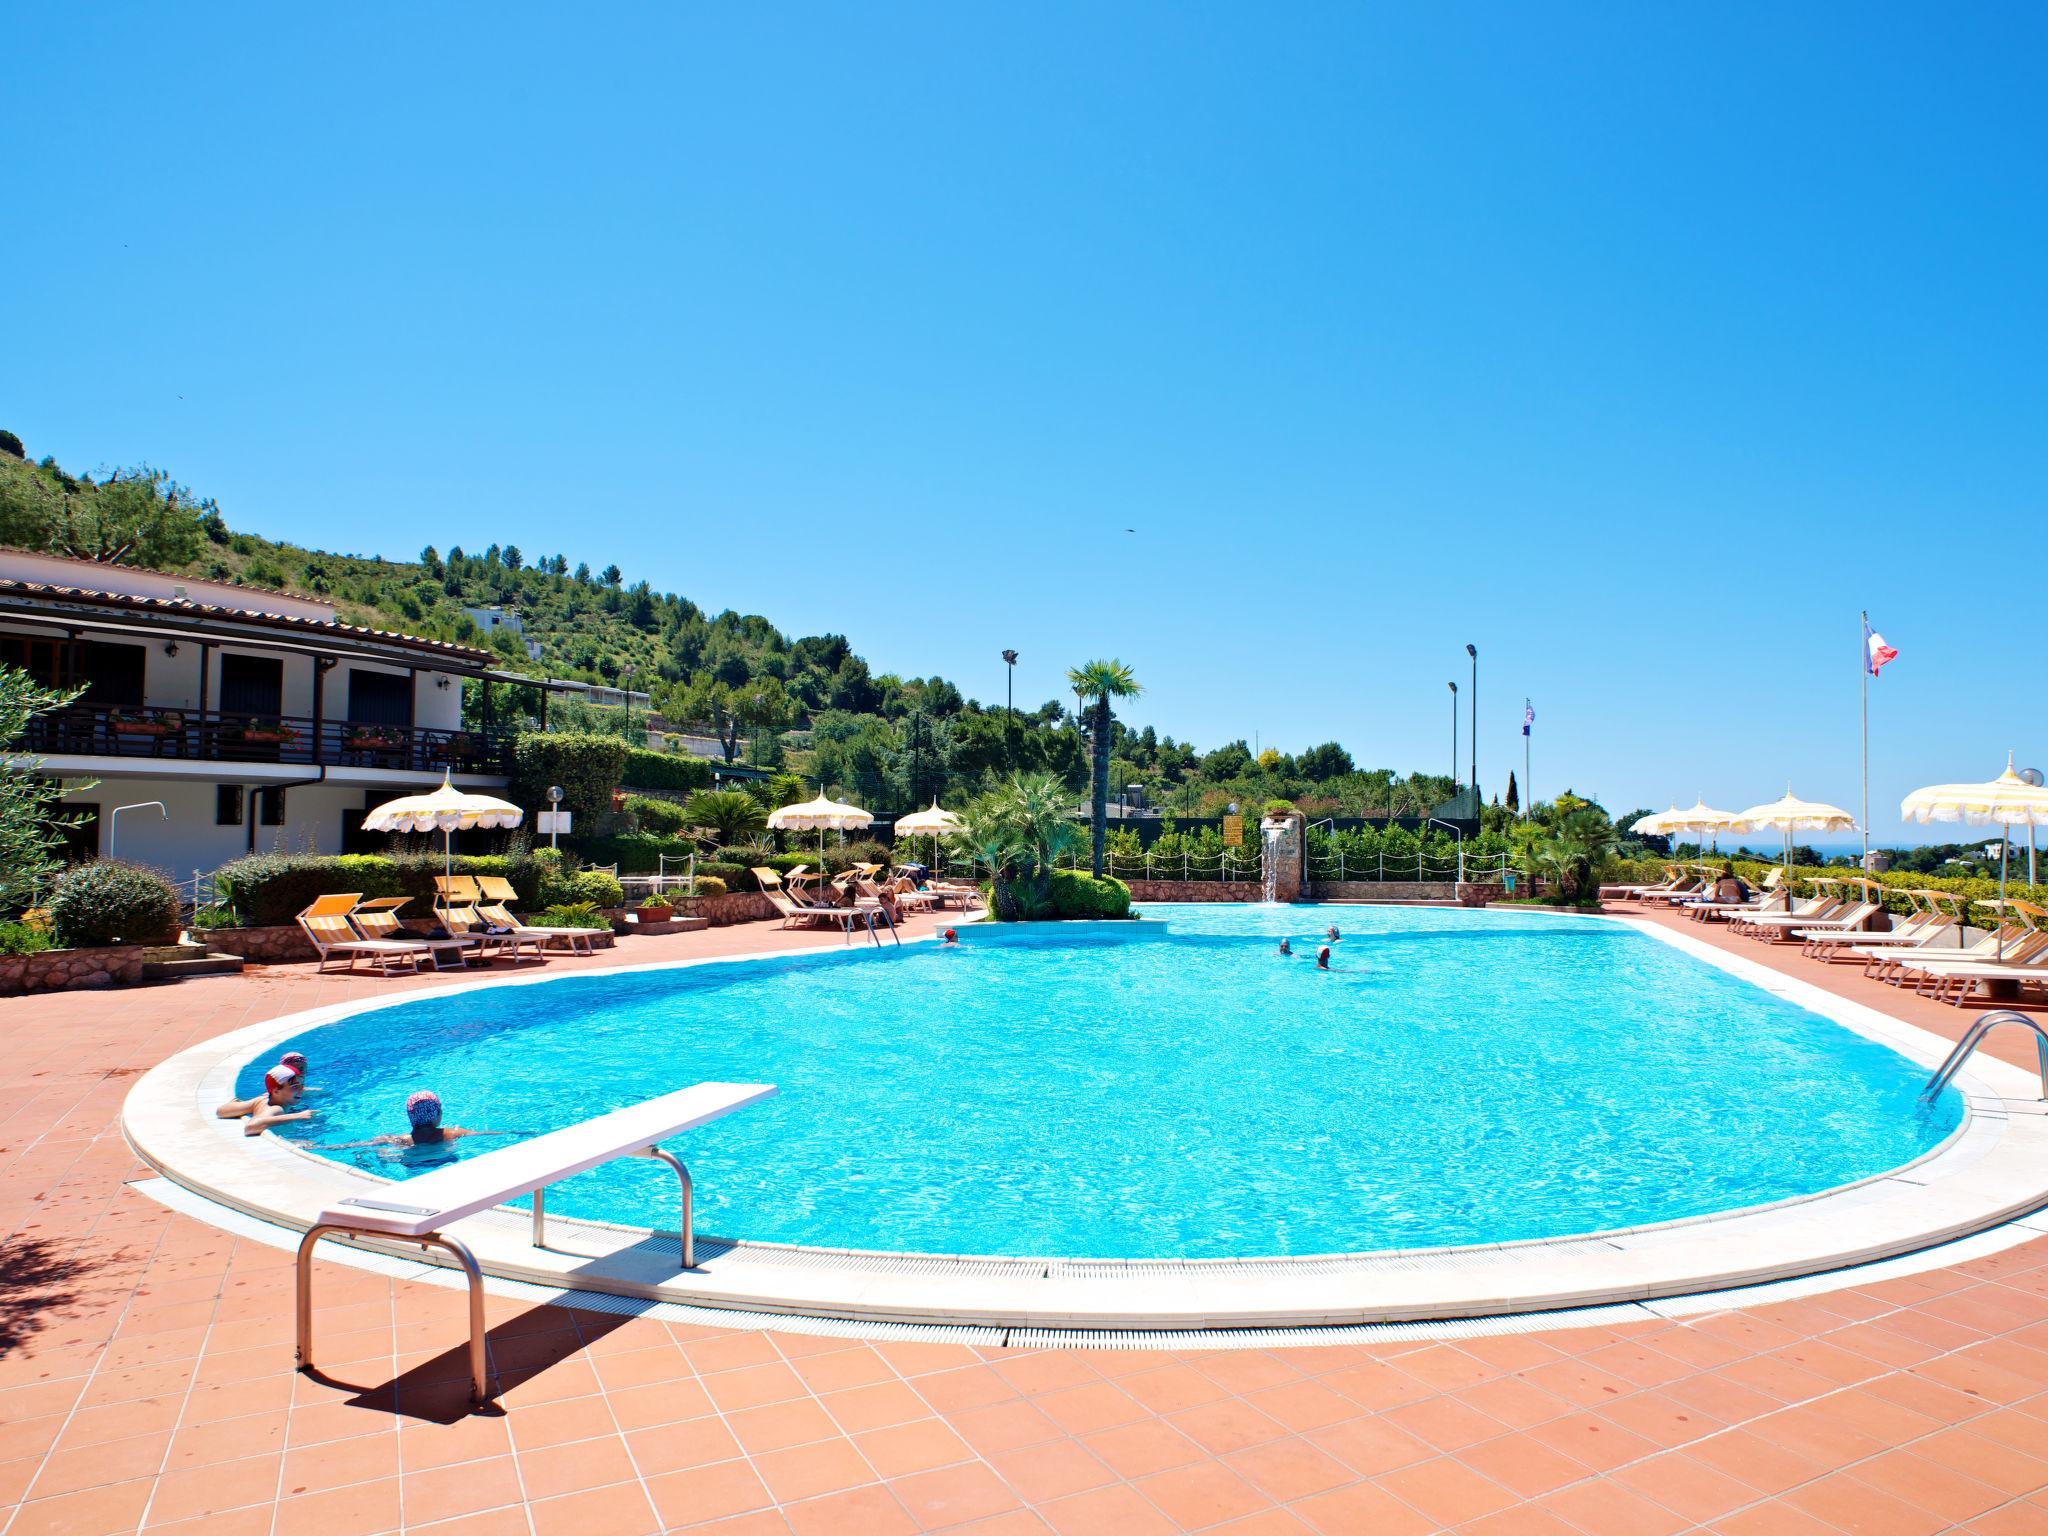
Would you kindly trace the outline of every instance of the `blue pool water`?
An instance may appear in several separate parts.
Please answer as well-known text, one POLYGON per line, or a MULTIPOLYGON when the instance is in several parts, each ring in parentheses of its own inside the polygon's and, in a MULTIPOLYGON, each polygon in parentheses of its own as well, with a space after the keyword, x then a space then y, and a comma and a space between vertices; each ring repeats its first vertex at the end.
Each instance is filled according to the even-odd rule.
MULTIPOLYGON (((1961 1113, 1953 1092, 1930 1109, 1915 1102, 1925 1072, 1886 1049, 1617 924, 1556 915, 1307 907, 1164 906, 1127 925, 964 928, 957 950, 925 943, 622 975, 554 966, 564 979, 408 1003, 300 1034, 319 1114, 296 1138, 331 1144, 404 1128, 403 1099, 418 1086, 439 1091, 455 1124, 534 1134, 703 1079, 776 1082, 780 1095, 673 1143, 697 1176, 700 1231, 767 1241, 935 1252, 1158 1257, 1293 1254, 1492 1242, 1624 1227, 1812 1193, 1902 1164, 1946 1137, 1961 1113), (1331 973, 1313 970, 1315 938, 1333 920, 1345 929, 1331 973), (1296 959, 1274 953, 1280 934, 1295 938, 1296 959)), ((634 1159, 571 1180, 551 1191, 550 1209, 644 1226, 674 1223, 673 1175, 634 1159)), ((331 1152, 400 1179, 424 1167, 384 1148, 331 1152)), ((430 1161, 504 1144, 480 1138, 438 1150, 430 1161)), ((248 1093, 275 1051, 243 1072, 248 1093)))

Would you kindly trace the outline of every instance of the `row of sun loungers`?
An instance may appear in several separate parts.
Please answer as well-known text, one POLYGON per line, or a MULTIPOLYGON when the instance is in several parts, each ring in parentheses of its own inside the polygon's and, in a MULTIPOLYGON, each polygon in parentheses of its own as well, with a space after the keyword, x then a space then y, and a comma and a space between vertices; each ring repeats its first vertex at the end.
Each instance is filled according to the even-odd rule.
POLYGON ((1816 881, 1820 894, 1793 901, 1782 891, 1766 889, 1747 902, 1716 901, 1707 881, 1675 875, 1660 885, 1607 888, 1606 893, 1645 904, 1678 907, 1701 921, 1723 919, 1731 931, 1771 943, 1798 941, 1803 955, 1828 963, 1847 961, 1862 964, 1866 976, 1959 1006, 1985 986, 2048 988, 2048 910, 2015 899, 1969 902, 1949 891, 1904 890, 1910 910, 1885 932, 1868 929, 1883 908, 1876 883, 1856 877, 1816 881), (1966 941, 1967 909, 1974 905, 1992 910, 1992 925, 1975 939, 1966 941), (1861 888, 1856 900, 1842 894, 1847 885, 1861 888))
POLYGON ((413 898, 404 896, 365 899, 359 892, 320 896, 295 919, 317 954, 319 971, 338 959, 349 972, 364 961, 385 975, 461 966, 503 955, 518 963, 523 959, 543 962, 548 951, 591 954, 595 940, 610 938, 607 932, 586 928, 536 927, 522 923, 509 908, 517 893, 503 877, 437 877, 435 914, 446 936, 421 936, 405 929, 398 914, 413 898))

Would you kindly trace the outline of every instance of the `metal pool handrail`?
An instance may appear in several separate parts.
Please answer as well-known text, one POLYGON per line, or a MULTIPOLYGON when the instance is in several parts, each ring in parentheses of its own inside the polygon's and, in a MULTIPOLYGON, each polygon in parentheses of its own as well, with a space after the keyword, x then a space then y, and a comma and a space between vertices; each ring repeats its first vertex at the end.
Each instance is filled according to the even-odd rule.
POLYGON ((2007 1023, 2019 1024, 2033 1031, 2036 1037, 2038 1067, 2043 1099, 2048 1101, 2048 1030, 2041 1023, 2014 1010, 1997 1010, 1983 1015, 1970 1028, 1924 1087, 1920 1096, 1922 1103, 1933 1100, 1958 1072, 1972 1053, 1994 1027, 2007 1023))

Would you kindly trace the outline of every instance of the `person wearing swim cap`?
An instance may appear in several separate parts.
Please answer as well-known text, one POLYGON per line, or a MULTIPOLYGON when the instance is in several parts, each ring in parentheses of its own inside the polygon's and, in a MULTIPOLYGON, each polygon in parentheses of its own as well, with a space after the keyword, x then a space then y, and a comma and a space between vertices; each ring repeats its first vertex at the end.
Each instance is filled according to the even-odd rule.
POLYGON ((1326 937, 1329 942, 1333 944, 1341 940, 1341 934, 1337 926, 1333 924, 1326 929, 1326 937))
POLYGON ((444 1109, 438 1095, 431 1090, 421 1089, 410 1094, 404 1104, 410 1128, 409 1133, 380 1135, 366 1140, 323 1146, 313 1150, 339 1150, 364 1147, 389 1146, 404 1148, 422 1148, 438 1146, 464 1137, 518 1135, 527 1133, 473 1129, 443 1124, 444 1109))
POLYGON ((313 1111, 294 1108, 303 1089, 303 1081, 300 1072, 281 1062, 267 1071, 264 1078, 265 1094, 256 1098, 232 1101, 219 1107, 217 1117, 225 1119, 245 1118, 244 1134, 254 1136, 280 1122, 310 1119, 313 1111))
POLYGON ((1319 947, 1316 959, 1316 969, 1323 971, 1329 971, 1331 950, 1327 943, 1319 947))
POLYGON ((1278 941, 1277 953, 1282 956, 1293 956, 1293 951, 1290 938, 1283 937, 1278 941))
POLYGON ((950 927, 942 931, 942 944, 947 947, 957 947, 958 939, 956 930, 950 927))

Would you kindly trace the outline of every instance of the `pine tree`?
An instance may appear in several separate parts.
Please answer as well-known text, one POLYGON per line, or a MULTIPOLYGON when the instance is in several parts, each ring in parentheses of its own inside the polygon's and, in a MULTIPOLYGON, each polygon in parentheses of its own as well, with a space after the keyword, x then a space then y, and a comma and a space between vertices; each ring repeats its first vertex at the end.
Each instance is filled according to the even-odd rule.
POLYGON ((1511 769, 1506 792, 1505 802, 1506 808, 1510 813, 1519 814, 1519 790, 1515 776, 1511 769))

